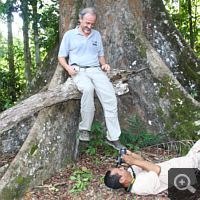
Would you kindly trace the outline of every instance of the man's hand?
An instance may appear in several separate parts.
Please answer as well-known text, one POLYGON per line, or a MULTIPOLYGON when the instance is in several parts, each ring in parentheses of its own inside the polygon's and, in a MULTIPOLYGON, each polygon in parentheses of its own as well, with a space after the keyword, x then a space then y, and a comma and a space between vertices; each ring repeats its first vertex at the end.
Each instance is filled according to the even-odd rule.
POLYGON ((102 64, 102 71, 103 69, 107 70, 107 73, 110 73, 110 66, 108 64, 104 64, 103 66, 102 64))
MULTIPOLYGON (((130 165, 134 165, 134 160, 135 160, 130 153, 129 155, 127 154, 123 154, 121 158, 127 163, 130 165)), ((125 163, 124 165, 126 165, 125 163)), ((127 151, 127 153, 128 153, 128 152, 127 151)))
POLYGON ((68 70, 67 70, 69 74, 73 76, 74 75, 78 73, 74 70, 72 69, 78 65, 71 65, 73 66, 69 66, 68 70))
POLYGON ((144 161, 144 159, 140 156, 136 154, 131 152, 132 151, 126 150, 126 154, 124 154, 121 158, 127 163, 131 165, 135 165, 137 161, 137 160, 142 161, 144 161))
POLYGON ((77 66, 75 65, 69 66, 66 61, 64 57, 58 57, 58 60, 63 67, 67 70, 70 75, 75 75, 77 72, 73 70, 73 67, 77 66))

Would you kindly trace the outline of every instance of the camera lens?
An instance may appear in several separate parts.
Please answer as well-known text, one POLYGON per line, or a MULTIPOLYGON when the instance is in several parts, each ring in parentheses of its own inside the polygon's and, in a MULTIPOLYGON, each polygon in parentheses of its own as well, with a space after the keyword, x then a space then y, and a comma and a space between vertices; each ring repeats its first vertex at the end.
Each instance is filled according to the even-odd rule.
POLYGON ((120 151, 120 156, 124 155, 125 153, 126 155, 126 148, 122 148, 120 151))

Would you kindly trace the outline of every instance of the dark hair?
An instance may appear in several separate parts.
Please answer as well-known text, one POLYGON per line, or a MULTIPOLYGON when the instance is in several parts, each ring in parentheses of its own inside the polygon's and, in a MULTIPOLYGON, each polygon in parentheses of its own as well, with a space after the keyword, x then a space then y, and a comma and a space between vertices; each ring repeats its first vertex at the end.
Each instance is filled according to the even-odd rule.
POLYGON ((104 178, 104 182, 107 187, 114 189, 124 188, 124 185, 119 182, 119 180, 121 177, 120 175, 116 173, 117 174, 111 175, 111 171, 107 171, 107 172, 104 178))
POLYGON ((81 11, 80 10, 79 16, 82 20, 84 16, 86 13, 89 13, 96 16, 97 19, 97 14, 96 10, 92 7, 88 7, 90 8, 86 8, 81 11))

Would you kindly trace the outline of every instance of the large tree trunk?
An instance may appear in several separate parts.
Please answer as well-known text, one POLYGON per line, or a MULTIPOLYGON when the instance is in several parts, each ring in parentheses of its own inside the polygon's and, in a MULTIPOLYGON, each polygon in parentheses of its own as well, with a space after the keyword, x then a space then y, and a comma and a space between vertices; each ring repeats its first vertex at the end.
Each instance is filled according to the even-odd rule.
MULTIPOLYGON (((99 13, 99 17, 95 27, 102 35, 106 58, 112 69, 123 70, 129 70, 133 72, 128 77, 129 93, 118 97, 119 119, 122 128, 128 129, 126 119, 131 118, 133 114, 137 114, 140 119, 148 123, 147 130, 155 135, 160 132, 165 134, 166 138, 170 136, 177 139, 191 138, 195 139, 196 135, 194 122, 199 120, 199 115, 200 107, 199 102, 191 97, 187 91, 192 91, 190 83, 193 83, 193 87, 198 88, 199 73, 200 60, 185 42, 180 34, 177 30, 166 12, 161 0, 145 0, 141 1, 123 0, 116 1, 98 0, 68 1, 60 0, 60 40, 67 30, 74 28, 77 24, 79 10, 85 7, 94 6, 99 13), (177 75, 178 69, 183 72, 177 75), (179 84, 182 80, 183 86, 179 84), (187 81, 183 80, 187 76, 187 81)), ((66 102, 59 101, 59 97, 52 105, 53 100, 49 97, 48 107, 42 106, 38 104, 41 110, 27 138, 19 152, 0 182, 0 196, 4 199, 11 199, 22 194, 27 190, 58 171, 77 156, 79 142, 76 138, 76 134, 80 118, 79 111, 79 100, 70 100, 61 96, 66 102)), ((56 88, 62 88, 67 77, 64 69, 58 64, 51 81, 47 86, 49 91, 56 91, 56 88)), ((99 103, 95 98, 96 107, 95 121, 99 121, 104 125, 105 123, 102 110, 99 103)), ((14 123, 13 117, 12 120, 7 122, 8 125, 14 123)), ((8 117, 5 111, 1 116, 8 117)), ((34 98, 34 96, 26 100, 25 103, 34 98)), ((74 95, 71 92, 65 96, 74 95)), ((32 110, 30 105, 29 110, 32 110)), ((39 96, 42 94, 35 94, 39 96)))

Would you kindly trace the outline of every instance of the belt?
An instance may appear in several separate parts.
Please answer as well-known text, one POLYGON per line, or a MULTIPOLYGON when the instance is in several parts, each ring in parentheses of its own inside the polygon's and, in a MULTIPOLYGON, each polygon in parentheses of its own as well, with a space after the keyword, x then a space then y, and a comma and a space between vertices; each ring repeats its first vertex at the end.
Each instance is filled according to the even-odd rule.
POLYGON ((76 65, 80 67, 81 68, 91 68, 100 67, 98 66, 80 66, 75 63, 71 64, 71 66, 74 65, 76 65))
POLYGON ((80 68, 95 68, 100 66, 87 66, 81 67, 80 65, 80 68))

